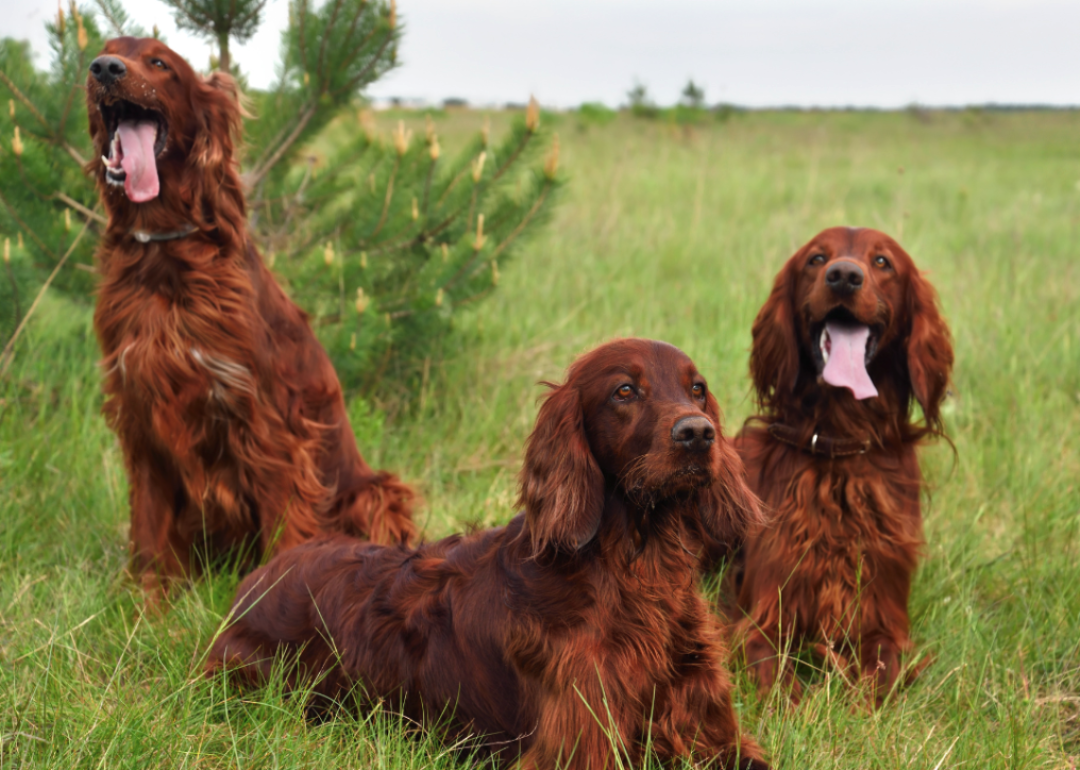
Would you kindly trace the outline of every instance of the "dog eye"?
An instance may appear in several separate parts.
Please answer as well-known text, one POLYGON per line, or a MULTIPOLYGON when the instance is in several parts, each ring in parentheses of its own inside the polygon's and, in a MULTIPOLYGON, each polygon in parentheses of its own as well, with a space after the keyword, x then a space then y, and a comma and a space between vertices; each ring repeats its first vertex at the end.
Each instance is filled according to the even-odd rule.
POLYGON ((808 264, 812 266, 818 266, 825 263, 826 257, 822 254, 816 254, 810 258, 808 264))
POLYGON ((883 255, 879 255, 874 258, 873 262, 875 266, 882 269, 887 268, 890 266, 889 260, 883 255))
POLYGON ((628 384, 623 384, 617 388, 613 395, 613 399, 620 401, 627 401, 633 398, 636 394, 635 388, 628 384))
POLYGON ((167 70, 168 68, 164 61, 158 58, 152 58, 149 60, 151 65, 163 70, 167 70))
POLYGON ((706 389, 704 385, 700 383, 695 383, 692 388, 692 393, 695 398, 703 399, 705 397, 706 389))

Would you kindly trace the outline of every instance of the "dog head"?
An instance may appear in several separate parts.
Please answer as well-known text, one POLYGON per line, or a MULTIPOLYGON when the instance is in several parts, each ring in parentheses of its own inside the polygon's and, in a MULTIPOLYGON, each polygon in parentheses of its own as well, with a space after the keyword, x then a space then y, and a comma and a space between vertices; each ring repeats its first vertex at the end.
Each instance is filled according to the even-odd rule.
POLYGON ((929 427, 940 431, 940 405, 946 393, 954 357, 948 328, 939 312, 934 289, 919 272, 910 256, 890 237, 876 230, 838 227, 822 231, 793 255, 777 276, 772 292, 754 322, 751 371, 760 404, 767 409, 777 410, 799 390, 811 387, 846 389, 856 400, 874 399, 885 386, 905 411, 912 395, 919 401, 929 427))
POLYGON ((157 39, 124 37, 108 41, 100 55, 91 62, 87 82, 89 128, 96 152, 90 168, 98 179, 109 210, 154 201, 168 187, 178 194, 190 187, 195 176, 219 180, 233 164, 234 145, 240 132, 242 112, 236 83, 227 74, 215 73, 206 78, 197 74, 185 60, 157 39))
POLYGON ((551 545, 564 550, 580 549, 593 539, 601 526, 607 493, 622 494, 631 505, 646 511, 675 498, 696 500, 690 510, 715 537, 727 540, 758 516, 757 502, 742 480, 742 464, 722 434, 719 407, 702 376, 687 355, 667 343, 637 339, 622 339, 608 343, 580 357, 571 367, 565 382, 552 388, 541 408, 527 447, 521 478, 520 504, 524 507, 535 553, 551 545))

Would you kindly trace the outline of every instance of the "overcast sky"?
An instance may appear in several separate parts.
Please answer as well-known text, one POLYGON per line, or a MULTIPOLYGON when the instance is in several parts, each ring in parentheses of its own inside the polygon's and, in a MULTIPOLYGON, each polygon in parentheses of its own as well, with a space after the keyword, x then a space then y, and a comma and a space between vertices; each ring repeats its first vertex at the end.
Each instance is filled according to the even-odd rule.
MULTIPOLYGON (((546 105, 565 107, 592 100, 619 105, 636 79, 643 83, 659 104, 673 103, 689 77, 704 86, 707 100, 745 105, 863 106, 948 105, 994 102, 1080 105, 1080 0, 575 0, 399 0, 399 16, 406 23, 399 68, 374 86, 369 94, 380 99, 392 96, 439 101, 453 95, 481 105, 525 101, 531 93, 546 105)), ((233 53, 254 86, 269 86, 277 59, 279 31, 287 22, 287 0, 269 0, 260 33, 233 53)), ((0 0, 0 35, 29 38, 46 64, 45 18, 55 16, 57 0, 0 0)), ((156 22, 171 46, 205 69, 210 45, 176 30, 170 13, 160 0, 129 0, 125 4, 134 19, 148 29, 156 22)))

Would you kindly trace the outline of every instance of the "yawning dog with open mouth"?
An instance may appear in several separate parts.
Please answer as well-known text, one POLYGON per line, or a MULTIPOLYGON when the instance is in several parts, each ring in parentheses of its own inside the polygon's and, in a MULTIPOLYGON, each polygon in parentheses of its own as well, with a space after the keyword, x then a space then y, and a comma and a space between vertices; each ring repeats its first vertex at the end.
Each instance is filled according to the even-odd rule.
POLYGON ((96 256, 101 276, 94 322, 103 353, 105 414, 123 449, 130 480, 132 569, 155 601, 173 584, 225 559, 238 559, 241 568, 328 531, 387 543, 406 543, 416 531, 410 517, 416 493, 392 474, 371 469, 360 455, 348 422, 341 385, 304 312, 288 298, 263 261, 249 234, 237 159, 242 110, 234 80, 222 72, 204 77, 157 39, 124 37, 111 40, 89 66, 87 89, 89 128, 96 152, 90 168, 109 218, 96 256))
MULTIPOLYGON (((109 43, 115 54, 105 53, 92 62, 88 82, 91 134, 99 151, 105 183, 122 189, 129 200, 138 204, 154 200, 160 193, 159 161, 168 149, 170 136, 169 105, 161 96, 172 92, 181 79, 174 68, 184 60, 168 56, 167 49, 162 43, 160 52, 140 50, 134 57, 124 44, 134 38, 120 38, 109 43), (132 58, 137 58, 139 66, 131 66, 132 58)), ((199 126, 180 126, 179 139, 192 139, 199 126)), ((202 79, 191 77, 187 82, 197 82, 202 79)))
MULTIPOLYGON (((108 154, 100 157, 105 166, 105 177, 108 184, 124 188, 126 195, 134 202, 141 203, 155 198, 161 189, 157 169, 157 158, 165 150, 168 134, 168 126, 162 114, 126 100, 119 100, 112 103, 100 102, 99 107, 109 137, 108 154)), ((103 65, 96 60, 95 65, 101 67, 117 65, 103 65)))

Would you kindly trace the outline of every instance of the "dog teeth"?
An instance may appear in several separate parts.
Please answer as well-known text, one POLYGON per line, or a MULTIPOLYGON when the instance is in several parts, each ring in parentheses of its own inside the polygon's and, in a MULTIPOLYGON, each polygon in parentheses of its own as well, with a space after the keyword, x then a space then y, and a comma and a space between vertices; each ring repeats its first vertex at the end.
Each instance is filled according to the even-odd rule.
POLYGON ((819 344, 824 363, 827 363, 829 357, 829 353, 827 348, 828 336, 828 330, 823 328, 819 340, 819 344))

